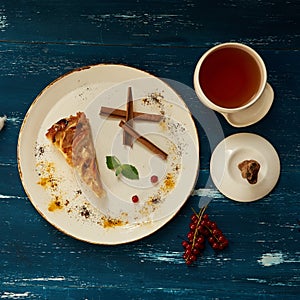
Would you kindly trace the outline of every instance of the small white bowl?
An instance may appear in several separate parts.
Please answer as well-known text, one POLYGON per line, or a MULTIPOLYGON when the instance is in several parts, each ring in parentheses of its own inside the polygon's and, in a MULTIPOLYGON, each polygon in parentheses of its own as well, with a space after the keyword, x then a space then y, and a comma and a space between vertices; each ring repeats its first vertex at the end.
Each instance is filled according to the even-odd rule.
POLYGON ((251 202, 262 198, 271 192, 278 180, 280 173, 280 162, 278 154, 272 145, 265 139, 258 135, 249 133, 240 133, 229 136, 219 143, 212 154, 210 165, 210 170, 212 179, 215 185, 222 194, 233 200, 241 202, 251 202), (260 168, 257 183, 251 184, 244 178, 242 177, 241 172, 238 167, 238 164, 245 160, 249 160, 253 159, 260 163, 260 168))

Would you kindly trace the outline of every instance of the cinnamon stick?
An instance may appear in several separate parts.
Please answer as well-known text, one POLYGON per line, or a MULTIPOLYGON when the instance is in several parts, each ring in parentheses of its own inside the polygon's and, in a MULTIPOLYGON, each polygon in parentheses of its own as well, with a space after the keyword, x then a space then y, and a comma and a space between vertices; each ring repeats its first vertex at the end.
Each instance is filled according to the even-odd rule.
MULTIPOLYGON (((128 89, 127 101, 126 108, 126 112, 125 121, 128 125, 132 127, 133 125, 133 103, 132 90, 130 86, 128 89)), ((125 131, 123 131, 123 144, 132 147, 132 141, 133 139, 131 135, 130 135, 125 131)))
POLYGON ((162 159, 166 160, 168 156, 168 154, 166 153, 146 138, 142 136, 129 125, 122 120, 121 120, 119 124, 119 126, 123 128, 124 132, 125 131, 134 138, 146 147, 152 152, 155 154, 159 155, 162 159))
MULTIPOLYGON (((100 110, 100 115, 113 117, 114 118, 118 118, 125 119, 126 115, 126 111, 124 110, 118 109, 102 106, 100 110)), ((133 116, 134 120, 141 120, 153 122, 160 122, 163 118, 163 116, 158 114, 152 114, 140 112, 133 111, 133 116)))

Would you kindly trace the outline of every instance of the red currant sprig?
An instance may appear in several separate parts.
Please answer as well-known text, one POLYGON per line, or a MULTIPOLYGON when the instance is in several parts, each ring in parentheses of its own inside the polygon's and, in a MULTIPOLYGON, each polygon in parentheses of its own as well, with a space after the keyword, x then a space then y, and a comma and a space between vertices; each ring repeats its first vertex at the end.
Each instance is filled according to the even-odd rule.
POLYGON ((199 215, 195 212, 193 213, 189 227, 189 231, 187 235, 187 240, 182 241, 182 245, 185 250, 183 257, 187 265, 190 265, 197 260, 197 258, 205 247, 205 240, 207 239, 212 248, 216 250, 221 250, 225 249, 228 245, 228 241, 222 232, 218 227, 216 223, 210 220, 208 214, 204 214, 206 207, 205 207, 200 210, 199 215))
POLYGON ((200 224, 203 226, 203 230, 208 233, 207 235, 209 244, 211 245, 213 249, 217 250, 221 250, 225 249, 228 245, 229 243, 228 241, 222 232, 218 227, 216 223, 210 220, 207 214, 205 214, 203 219, 200 224))
POLYGON ((205 247, 205 240, 204 236, 202 232, 200 232, 200 227, 201 229, 200 223, 202 219, 205 208, 202 208, 199 213, 200 214, 194 213, 191 217, 191 221, 189 226, 190 230, 188 234, 187 235, 187 242, 186 240, 182 242, 182 246, 184 247, 185 251, 183 257, 185 260, 187 265, 191 265, 195 260, 196 262, 197 257, 205 247))

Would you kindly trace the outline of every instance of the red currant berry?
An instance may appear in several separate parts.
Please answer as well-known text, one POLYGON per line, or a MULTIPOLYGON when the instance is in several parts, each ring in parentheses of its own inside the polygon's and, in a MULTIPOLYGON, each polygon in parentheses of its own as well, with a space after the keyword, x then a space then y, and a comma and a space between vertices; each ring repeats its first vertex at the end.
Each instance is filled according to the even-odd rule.
POLYGON ((192 249, 192 244, 191 243, 187 243, 189 244, 184 248, 188 249, 192 249))
POLYGON ((208 220, 206 222, 206 226, 210 228, 211 228, 212 221, 208 220))
POLYGON ((190 261, 193 261, 191 262, 196 261, 197 257, 196 255, 191 255, 190 257, 190 261))
POLYGON ((200 250, 196 248, 195 248, 192 250, 192 254, 197 255, 200 253, 200 250))
POLYGON ((227 241, 226 240, 225 236, 221 235, 222 236, 219 236, 218 240, 219 238, 219 242, 223 243, 223 242, 227 241))
POLYGON ((197 239, 197 243, 203 244, 205 240, 203 236, 199 236, 197 239))
POLYGON ((186 260, 186 264, 189 265, 193 264, 192 263, 192 261, 190 260, 186 260))
POLYGON ((222 243, 220 243, 219 246, 219 250, 223 250, 226 246, 222 243))
POLYGON ((137 203, 139 201, 139 197, 137 195, 133 195, 135 196, 132 196, 132 202, 137 203))
POLYGON ((219 249, 219 244, 215 242, 215 243, 212 244, 212 248, 216 250, 219 249))
POLYGON ((207 226, 207 221, 206 220, 202 220, 200 223, 201 226, 207 226))
POLYGON ((201 234, 201 232, 204 228, 204 226, 200 225, 197 227, 197 229, 201 234))
POLYGON ((208 242, 212 245, 215 241, 214 237, 209 237, 208 242))
POLYGON ((182 244, 183 247, 186 248, 188 248, 186 247, 190 244, 186 241, 183 241, 182 244))
POLYGON ((196 227, 197 227, 196 224, 192 223, 190 225, 190 229, 193 231, 195 231, 196 227))
POLYGON ((196 214, 194 214, 191 216, 191 220, 193 223, 197 223, 198 222, 198 218, 196 214))
POLYGON ((191 240, 189 241, 193 240, 194 236, 194 233, 193 232, 189 232, 187 235, 188 240, 191 240))
POLYGON ((201 250, 205 248, 205 244, 203 243, 198 243, 197 241, 194 245, 194 247, 201 250))
POLYGON ((212 232, 212 234, 216 236, 220 236, 222 234, 221 230, 217 229, 214 229, 212 232))
POLYGON ((216 222, 211 222, 210 226, 212 230, 213 229, 217 229, 217 225, 216 222))
POLYGON ((190 249, 186 249, 185 252, 186 255, 189 256, 191 255, 191 250, 190 249))
POLYGON ((152 175, 150 179, 152 181, 150 182, 154 184, 158 182, 158 176, 154 175, 152 175))
POLYGON ((202 217, 203 220, 208 220, 209 218, 208 214, 204 214, 202 217))

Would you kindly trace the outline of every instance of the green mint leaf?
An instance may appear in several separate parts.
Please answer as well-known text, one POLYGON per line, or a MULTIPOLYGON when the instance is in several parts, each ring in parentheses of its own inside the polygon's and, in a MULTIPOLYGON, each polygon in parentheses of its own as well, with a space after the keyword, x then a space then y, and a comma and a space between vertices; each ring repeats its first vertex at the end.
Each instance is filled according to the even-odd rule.
POLYGON ((138 171, 133 165, 127 164, 122 164, 116 156, 106 156, 106 164, 108 168, 108 169, 113 170, 115 171, 115 175, 118 176, 121 174, 125 177, 129 179, 139 179, 139 176, 138 171))
POLYGON ((122 170, 122 165, 118 166, 115 170, 115 175, 118 176, 121 174, 122 170))
POLYGON ((139 179, 139 175, 137 169, 133 166, 129 164, 124 164, 120 167, 122 167, 121 174, 125 177, 129 179, 139 179))
POLYGON ((114 170, 120 166, 121 164, 117 157, 115 156, 106 156, 106 164, 108 168, 108 169, 113 170, 114 170))

